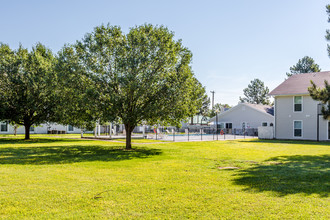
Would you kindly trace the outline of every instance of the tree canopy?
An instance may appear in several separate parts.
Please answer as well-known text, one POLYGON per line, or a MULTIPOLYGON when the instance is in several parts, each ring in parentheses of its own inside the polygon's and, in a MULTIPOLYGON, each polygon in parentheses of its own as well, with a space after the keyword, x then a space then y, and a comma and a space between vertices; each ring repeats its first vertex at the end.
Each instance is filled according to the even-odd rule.
POLYGON ((210 118, 215 116, 217 111, 219 113, 220 113, 224 111, 226 111, 224 110, 232 107, 228 104, 225 104, 217 103, 215 104, 213 109, 209 110, 209 114, 208 114, 210 118))
POLYGON ((0 113, 0 120, 8 120, 16 124, 25 126, 25 139, 29 139, 29 130, 32 125, 39 125, 46 122, 52 121, 54 116, 55 108, 59 104, 56 98, 57 92, 57 77, 54 68, 56 60, 51 51, 41 44, 39 43, 34 46, 30 52, 21 46, 16 50, 11 50, 9 46, 5 44, 0 44, 0 102, 2 110, 0 113))
POLYGON ((92 33, 86 34, 84 38, 73 45, 66 45, 60 53, 60 60, 70 71, 60 71, 68 76, 63 78, 74 81, 67 84, 77 89, 77 82, 83 85, 77 95, 71 92, 74 97, 72 102, 79 107, 89 102, 85 100, 92 100, 93 109, 90 110, 89 117, 91 112, 98 113, 97 117, 104 121, 120 121, 125 125, 126 135, 126 148, 131 149, 131 134, 134 128, 141 123, 155 124, 159 123, 177 125, 183 120, 200 111, 204 99, 205 90, 194 76, 190 66, 192 54, 187 48, 183 46, 181 40, 174 40, 174 34, 165 27, 146 24, 131 28, 128 34, 124 34, 118 26, 97 26, 92 33), (86 89, 86 85, 91 85, 92 90, 86 89), (86 82, 82 83, 81 78, 86 82))
POLYGON ((297 64, 290 67, 290 73, 287 73, 285 74, 289 77, 295 74, 307 73, 314 72, 320 72, 321 70, 318 64, 315 63, 314 59, 308 56, 306 56, 301 59, 299 59, 297 64))
MULTIPOLYGON (((328 23, 330 23, 330 4, 326 6, 326 11, 328 15, 328 23)), ((330 31, 328 28, 326 31, 326 35, 325 37, 327 41, 330 41, 330 31)), ((328 55, 330 58, 330 45, 328 43, 327 47, 328 55)))
MULTIPOLYGON (((319 101, 323 104, 322 107, 321 112, 323 116, 324 119, 330 119, 330 86, 328 82, 328 81, 325 80, 325 85, 323 89, 317 87, 315 83, 312 80, 311 82, 312 86, 308 88, 310 95, 313 99, 319 101)), ((328 15, 328 22, 330 22, 330 5, 327 5, 326 7, 328 15)), ((327 41, 330 41, 330 30, 326 30, 326 37, 327 41)), ((328 43, 327 47, 329 56, 330 56, 330 46, 328 43)))
POLYGON ((328 82, 328 81, 325 80, 325 87, 323 88, 318 88, 314 82, 312 80, 311 82, 312 86, 308 88, 310 95, 313 99, 319 101, 323 104, 322 107, 321 111, 324 119, 330 119, 330 86, 328 82))
POLYGON ((58 98, 59 98, 61 105, 58 105, 56 111, 56 118, 58 123, 65 124, 69 124, 73 126, 79 127, 82 129, 87 129, 91 130, 95 127, 96 123, 101 117, 102 111, 98 108, 101 106, 100 99, 100 86, 95 78, 89 75, 86 68, 82 63, 79 50, 77 50, 72 46, 66 45, 58 54, 58 61, 55 69, 58 75, 58 88, 61 92, 58 98))
POLYGON ((264 81, 263 83, 260 79, 255 79, 251 81, 250 82, 250 83, 247 88, 246 88, 243 90, 244 94, 245 97, 239 97, 240 101, 244 103, 245 102, 255 104, 260 104, 269 105, 270 103, 270 101, 268 95, 269 91, 268 87, 264 85, 264 81))

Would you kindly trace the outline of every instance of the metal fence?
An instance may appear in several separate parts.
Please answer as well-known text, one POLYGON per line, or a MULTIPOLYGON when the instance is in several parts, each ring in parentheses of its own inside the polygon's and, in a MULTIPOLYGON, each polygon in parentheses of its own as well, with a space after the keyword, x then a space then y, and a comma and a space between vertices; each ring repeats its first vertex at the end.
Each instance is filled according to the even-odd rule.
MULTIPOLYGON (((203 127, 201 128, 190 128, 182 129, 172 128, 160 129, 160 128, 146 131, 143 138, 150 139, 158 140, 173 141, 201 141, 224 140, 241 139, 254 137, 258 137, 258 129, 253 128, 243 129, 217 129, 213 127, 203 127)), ((135 134, 138 135, 138 133, 135 134)))
MULTIPOLYGON (((172 127, 161 127, 155 128, 147 125, 144 129, 138 128, 134 129, 132 134, 132 138, 149 139, 164 141, 184 142, 187 141, 202 141, 225 140, 242 139, 254 137, 258 137, 258 129, 254 128, 242 129, 223 128, 209 127, 180 128, 172 127)), ((96 134, 94 131, 89 134, 85 133, 86 137, 90 136, 94 136, 98 138, 124 139, 126 138, 126 134, 124 129, 120 130, 114 130, 114 132, 109 133, 110 129, 102 128, 100 134, 96 134)))

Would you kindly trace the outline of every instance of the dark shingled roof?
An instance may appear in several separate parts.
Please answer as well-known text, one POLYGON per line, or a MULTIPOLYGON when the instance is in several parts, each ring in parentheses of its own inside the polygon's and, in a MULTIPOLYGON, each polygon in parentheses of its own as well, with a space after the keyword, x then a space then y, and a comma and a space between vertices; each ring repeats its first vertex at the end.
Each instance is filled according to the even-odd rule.
POLYGON ((272 96, 283 95, 288 95, 305 94, 309 94, 308 89, 308 87, 311 87, 311 80, 315 83, 317 87, 324 88, 324 82, 326 79, 329 83, 330 81, 330 71, 329 71, 324 72, 308 73, 294 75, 289 78, 282 83, 272 91, 268 94, 272 96))
POLYGON ((260 111, 267 113, 273 116, 274 116, 274 110, 273 106, 258 104, 244 103, 244 104, 249 106, 260 111))

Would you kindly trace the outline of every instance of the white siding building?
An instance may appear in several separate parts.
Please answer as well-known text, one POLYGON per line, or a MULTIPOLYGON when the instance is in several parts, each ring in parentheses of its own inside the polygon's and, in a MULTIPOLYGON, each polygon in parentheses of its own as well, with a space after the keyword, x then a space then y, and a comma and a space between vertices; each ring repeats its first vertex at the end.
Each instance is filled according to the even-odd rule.
POLYGON ((275 130, 274 134, 276 139, 290 139, 313 140, 330 140, 330 121, 324 119, 322 115, 318 115, 318 106, 319 102, 314 100, 309 96, 308 87, 311 87, 311 80, 319 87, 324 88, 324 80, 328 80, 330 83, 330 72, 321 72, 317 73, 310 73, 293 75, 268 94, 274 97, 275 109, 275 130))
POLYGON ((273 126, 274 122, 273 109, 271 106, 258 104, 241 103, 226 111, 221 113, 216 117, 214 117, 210 120, 212 125, 216 124, 218 125, 218 129, 225 129, 228 133, 232 133, 234 129, 237 130, 256 129, 261 126, 273 126), (218 117, 217 123, 215 122, 218 117))
MULTIPOLYGON (((30 134, 47 134, 49 130, 50 132, 54 131, 60 131, 63 133, 80 133, 82 129, 74 127, 70 125, 63 125, 52 123, 49 124, 43 124, 39 126, 34 126, 30 128, 30 134)), ((0 134, 14 134, 14 126, 11 125, 7 122, 2 122, 4 121, 0 122, 0 134)), ((23 134, 25 133, 25 129, 24 126, 21 126, 17 128, 17 134, 23 134)))

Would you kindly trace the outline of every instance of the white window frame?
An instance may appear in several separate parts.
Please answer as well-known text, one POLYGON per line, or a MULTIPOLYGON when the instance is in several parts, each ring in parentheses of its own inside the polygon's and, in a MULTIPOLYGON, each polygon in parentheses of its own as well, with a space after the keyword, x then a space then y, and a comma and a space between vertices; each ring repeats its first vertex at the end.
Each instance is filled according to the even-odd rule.
POLYGON ((29 131, 31 132, 29 133, 35 133, 35 129, 36 127, 35 126, 31 126, 29 131))
POLYGON ((225 125, 225 129, 233 129, 233 123, 231 122, 226 122, 225 125), (227 128, 227 124, 231 124, 232 125, 231 128, 227 128))
POLYGON ((261 124, 262 127, 267 127, 268 126, 268 122, 263 122, 261 124), (265 123, 266 125, 267 126, 262 125, 265 123))
POLYGON ((68 125, 67 128, 67 132, 73 132, 74 130, 74 126, 70 125, 68 125), (72 130, 69 130, 69 127, 72 126, 72 130))
POLYGON ((247 128, 247 124, 244 120, 241 124, 242 131, 244 128, 244 132, 247 128), (243 125, 244 123, 244 127, 243 129, 243 125))
POLYGON ((4 121, 0 121, 0 133, 9 133, 9 123, 4 121), (1 127, 4 122, 7 126, 7 130, 6 128, 7 131, 1 131, 1 127))
POLYGON ((302 113, 303 111, 303 96, 293 96, 293 112, 296 113, 302 113), (301 111, 295 111, 295 97, 301 97, 301 111))
POLYGON ((328 126, 327 132, 328 140, 330 140, 330 136, 329 132, 330 126, 330 121, 329 119, 327 124, 328 126))
POLYGON ((303 121, 301 120, 294 120, 293 123, 293 137, 295 138, 299 138, 297 139, 302 138, 303 138, 303 121), (294 126, 295 122, 301 122, 301 136, 295 136, 295 127, 294 126))

